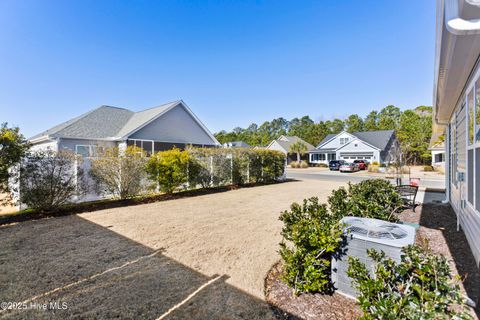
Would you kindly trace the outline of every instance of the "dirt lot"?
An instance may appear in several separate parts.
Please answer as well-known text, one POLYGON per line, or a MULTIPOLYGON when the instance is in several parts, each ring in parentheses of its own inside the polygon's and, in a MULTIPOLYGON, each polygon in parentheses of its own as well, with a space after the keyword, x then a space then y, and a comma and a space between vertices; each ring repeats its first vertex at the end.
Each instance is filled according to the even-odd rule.
POLYGON ((144 318, 149 319, 214 318, 229 319, 234 318, 267 319, 273 317, 272 309, 263 301, 264 277, 270 268, 279 258, 277 253, 281 223, 278 219, 279 212, 288 208, 291 203, 315 195, 325 199, 332 189, 342 184, 308 180, 238 190, 196 197, 129 207, 110 209, 66 217, 40 220, 0 227, 0 284, 0 301, 23 302, 30 310, 0 311, 0 317, 13 318, 61 318, 70 317, 93 318, 144 318), (67 309, 38 310, 38 303, 53 302, 66 303, 67 309))

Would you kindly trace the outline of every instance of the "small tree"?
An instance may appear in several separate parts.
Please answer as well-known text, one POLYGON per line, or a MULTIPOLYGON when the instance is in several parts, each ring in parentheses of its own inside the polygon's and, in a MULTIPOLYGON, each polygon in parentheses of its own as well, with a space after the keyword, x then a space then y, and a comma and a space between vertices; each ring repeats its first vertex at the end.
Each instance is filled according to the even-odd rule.
POLYGON ((146 159, 144 150, 134 146, 128 146, 125 151, 121 151, 118 147, 108 148, 101 152, 98 157, 91 160, 91 167, 90 174, 96 183, 97 187, 101 193, 110 194, 117 198, 126 199, 134 197, 138 195, 143 191, 144 187, 143 183, 146 177, 145 170, 146 159))
POLYGON ((302 142, 302 141, 298 141, 292 144, 290 149, 292 153, 293 152, 296 153, 297 157, 297 162, 300 163, 301 159, 301 155, 305 154, 308 149, 308 148, 305 143, 302 142))
POLYGON ((55 209, 74 200, 74 197, 80 195, 85 191, 84 186, 81 182, 83 181, 83 171, 77 168, 77 156, 70 152, 65 151, 55 152, 50 150, 33 153, 20 165, 20 202, 30 207, 40 211, 50 211, 55 209))
POLYGON ((331 260, 332 256, 341 246, 343 240, 342 235, 343 231, 339 221, 338 217, 329 212, 325 204, 319 204, 317 197, 303 200, 303 206, 296 203, 291 204, 290 211, 283 212, 279 218, 284 224, 282 231, 283 240, 280 244, 280 254, 284 262, 284 273, 281 279, 294 289, 295 294, 303 292, 328 292, 332 290, 331 279, 331 260))
POLYGON ((8 128, 6 123, 0 124, 0 194, 7 194, 6 198, 0 198, 0 205, 5 205, 11 202, 11 195, 12 191, 9 184, 9 180, 11 179, 13 174, 12 170, 21 160, 24 157, 30 146, 28 142, 20 132, 18 127, 8 128))
POLYGON ((188 151, 181 151, 178 147, 171 150, 159 152, 151 156, 147 164, 146 169, 150 179, 158 183, 161 191, 168 193, 173 193, 178 187, 187 182, 188 177, 187 172, 190 159, 188 151))

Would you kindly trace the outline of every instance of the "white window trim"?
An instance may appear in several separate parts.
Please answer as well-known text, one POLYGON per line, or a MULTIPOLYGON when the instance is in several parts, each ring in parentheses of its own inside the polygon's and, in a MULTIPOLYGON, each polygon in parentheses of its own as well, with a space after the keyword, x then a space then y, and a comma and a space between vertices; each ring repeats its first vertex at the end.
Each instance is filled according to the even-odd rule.
POLYGON ((128 141, 133 141, 134 144, 132 145, 136 146, 138 140, 140 143, 140 148, 146 151, 143 147, 143 142, 151 142, 152 146, 151 154, 154 154, 154 145, 155 141, 154 140, 140 139, 128 139, 128 141))
POLYGON ((480 148, 480 141, 476 141, 477 124, 476 123, 476 103, 477 99, 476 84, 480 77, 480 69, 476 71, 475 77, 473 77, 464 94, 464 98, 466 103, 465 139, 466 145, 466 152, 465 177, 464 181, 466 188, 465 202, 467 207, 469 207, 472 211, 480 214, 480 208, 476 208, 477 201, 476 197, 480 196, 477 193, 476 183, 475 179, 477 178, 476 168, 477 166, 476 164, 479 159, 476 159, 477 155, 476 149, 480 148), (470 122, 470 108, 473 108, 473 142, 474 143, 470 144, 469 130, 470 122), (471 176, 473 179, 472 185, 473 189, 473 194, 472 203, 469 202, 468 195, 468 187, 470 183, 469 178, 471 176), (473 154, 472 161, 472 171, 470 175, 469 168, 468 160, 468 154, 471 149, 473 154), (468 95, 473 92, 473 107, 469 102, 468 95))
POLYGON ((80 147, 85 147, 89 149, 89 153, 88 157, 92 157, 93 155, 93 149, 97 146, 93 145, 86 145, 78 144, 76 145, 75 146, 75 153, 78 154, 79 154, 78 149, 80 147))

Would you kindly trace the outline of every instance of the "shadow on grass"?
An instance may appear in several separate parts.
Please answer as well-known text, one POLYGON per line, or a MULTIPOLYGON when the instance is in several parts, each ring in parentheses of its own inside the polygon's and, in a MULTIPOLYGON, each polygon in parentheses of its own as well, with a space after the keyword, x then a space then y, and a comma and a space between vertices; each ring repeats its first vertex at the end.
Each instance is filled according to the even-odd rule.
POLYGON ((274 319, 276 314, 293 317, 261 300, 227 283, 228 275, 205 275, 164 255, 161 249, 154 250, 82 218, 73 216, 30 222, 0 227, 0 246, 2 250, 0 257, 0 302, 24 302, 28 305, 55 302, 66 304, 66 309, 30 310, 12 310, 0 311, 0 317, 12 319, 63 319, 67 318, 96 319, 116 318, 127 319, 157 319, 163 317, 167 319, 274 319))
POLYGON ((240 185, 233 185, 209 188, 181 191, 171 194, 159 194, 123 200, 103 200, 79 203, 66 205, 54 211, 48 212, 39 212, 34 210, 28 209, 18 212, 2 215, 0 215, 0 225, 14 223, 51 217, 56 217, 107 209, 145 204, 163 201, 173 200, 225 192, 245 188, 249 188, 268 185, 298 181, 293 179, 286 179, 285 181, 273 183, 259 183, 240 185))
POLYGON ((463 283, 468 296, 475 301, 477 306, 475 311, 480 317, 480 273, 464 233, 461 231, 457 231, 456 216, 451 206, 446 204, 442 205, 431 203, 425 203, 422 207, 420 219, 420 225, 432 229, 441 230, 450 252, 455 263, 460 276, 463 280, 463 283))

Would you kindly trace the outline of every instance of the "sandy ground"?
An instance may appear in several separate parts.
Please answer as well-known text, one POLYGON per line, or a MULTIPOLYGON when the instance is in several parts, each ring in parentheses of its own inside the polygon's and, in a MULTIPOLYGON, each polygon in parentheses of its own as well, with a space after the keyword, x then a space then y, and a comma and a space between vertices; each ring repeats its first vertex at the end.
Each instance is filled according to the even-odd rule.
MULTIPOLYGON (((6 206, 0 206, 0 215, 15 212, 19 210, 17 208, 13 206, 8 205, 6 206)), ((4 199, 7 195, 5 194, 0 194, 0 200, 4 199)))
POLYGON ((279 258, 277 251, 282 223, 278 219, 279 213, 288 208, 291 203, 312 196, 318 196, 323 200, 342 183, 308 180, 251 188, 176 200, 129 207, 110 209, 60 218, 45 219, 0 227, 0 284, 0 301, 13 301, 31 303, 58 301, 67 303, 68 309, 46 311, 32 310, 0 311, 0 318, 61 318, 70 317, 93 318, 108 318, 112 317, 153 319, 163 316, 167 319, 199 318, 233 319, 238 318, 261 319, 273 318, 272 310, 263 300, 264 278, 270 268, 279 258))

